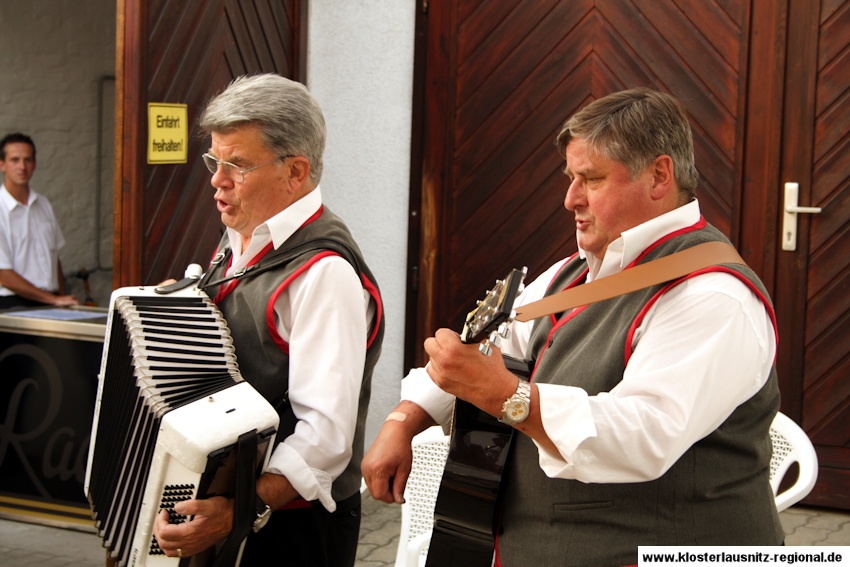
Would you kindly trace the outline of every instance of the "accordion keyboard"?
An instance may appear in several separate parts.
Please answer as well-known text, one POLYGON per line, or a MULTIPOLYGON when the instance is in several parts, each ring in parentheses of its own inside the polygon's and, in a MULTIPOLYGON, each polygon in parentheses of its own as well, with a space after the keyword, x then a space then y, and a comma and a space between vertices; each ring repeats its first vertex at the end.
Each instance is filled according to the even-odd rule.
POLYGON ((257 459, 257 475, 265 469, 278 423, 277 413, 240 375, 232 339, 223 316, 206 294, 194 288, 160 296, 151 288, 122 288, 112 293, 99 382, 85 486, 98 534, 117 565, 178 565, 178 560, 164 556, 152 536, 153 523, 161 507, 173 507, 177 500, 230 494, 233 482, 234 447, 239 436, 255 429, 261 439, 257 459))

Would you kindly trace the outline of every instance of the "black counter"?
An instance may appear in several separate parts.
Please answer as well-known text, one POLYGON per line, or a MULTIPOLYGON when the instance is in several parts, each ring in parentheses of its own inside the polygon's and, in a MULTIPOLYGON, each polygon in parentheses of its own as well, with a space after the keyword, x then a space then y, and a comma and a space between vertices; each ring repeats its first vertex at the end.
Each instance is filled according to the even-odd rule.
POLYGON ((43 308, 0 311, 0 516, 62 527, 94 530, 83 487, 107 317, 106 309, 82 307, 74 308, 43 308))

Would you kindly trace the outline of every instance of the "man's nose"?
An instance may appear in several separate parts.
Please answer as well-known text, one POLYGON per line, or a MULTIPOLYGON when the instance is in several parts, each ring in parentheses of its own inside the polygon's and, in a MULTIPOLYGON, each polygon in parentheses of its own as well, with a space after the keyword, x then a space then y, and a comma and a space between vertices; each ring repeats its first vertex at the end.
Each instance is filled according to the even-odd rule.
POLYGON ((225 174, 224 169, 221 165, 217 165, 216 172, 212 174, 211 180, 211 184, 215 189, 222 188, 227 188, 232 186, 233 182, 228 175, 225 174))
POLYGON ((564 200, 564 206, 567 210, 574 211, 576 207, 581 205, 583 198, 584 191, 579 180, 571 180, 567 189, 564 200))

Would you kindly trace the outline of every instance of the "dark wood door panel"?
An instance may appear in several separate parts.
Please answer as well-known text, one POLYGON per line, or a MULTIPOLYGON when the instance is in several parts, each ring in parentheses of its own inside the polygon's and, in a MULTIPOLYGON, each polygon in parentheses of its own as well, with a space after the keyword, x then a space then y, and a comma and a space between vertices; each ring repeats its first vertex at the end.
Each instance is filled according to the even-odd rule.
POLYGON ((787 60, 783 96, 781 182, 798 182, 800 189, 800 206, 817 206, 823 209, 819 215, 798 214, 797 250, 777 250, 777 270, 774 295, 780 331, 779 371, 783 410, 800 422, 815 445, 819 460, 819 481, 804 503, 850 509, 850 384, 850 304, 846 291, 850 282, 850 248, 847 237, 850 232, 850 140, 848 133, 850 110, 850 76, 845 71, 850 50, 850 3, 845 0, 826 0, 816 3, 800 0, 788 2, 787 60))
MULTIPOLYGON (((715 113, 714 117, 707 117, 709 123, 729 124, 728 115, 735 115, 739 101, 738 97, 739 67, 741 59, 741 26, 736 24, 716 5, 710 2, 693 3, 672 8, 670 4, 653 0, 635 0, 635 12, 622 15, 641 25, 627 29, 642 31, 651 29, 658 38, 658 43, 646 51, 647 63, 651 66, 657 65, 673 71, 676 67, 681 65, 687 68, 687 75, 693 76, 695 90, 700 90, 706 86, 716 100, 716 105, 702 105, 693 111, 695 116, 708 111, 715 113), (704 33, 702 29, 711 30, 711 39, 704 33), (669 53, 675 57, 663 57, 669 53)), ((734 129, 725 133, 725 142, 735 144, 734 129)))
POLYGON ((146 165, 141 155, 124 156, 125 188, 121 195, 128 200, 117 232, 124 248, 137 252, 123 256, 117 264, 115 285, 152 284, 169 277, 179 277, 190 262, 207 262, 222 232, 219 217, 211 197, 210 175, 199 159, 210 143, 198 135, 196 126, 199 113, 209 99, 237 76, 261 72, 272 72, 298 79, 302 64, 300 22, 303 6, 298 0, 211 0, 207 2, 183 2, 124 0, 126 14, 140 15, 127 24, 139 27, 125 33, 134 41, 123 50, 135 78, 123 85, 124 91, 140 93, 138 98, 125 97, 124 130, 139 138, 136 147, 145 148, 147 125, 147 102, 187 104, 189 117, 188 163, 176 165, 146 165))
MULTIPOLYGON (((455 131, 455 147, 461 147, 481 127, 481 123, 500 105, 519 99, 517 103, 533 108, 536 98, 544 98, 551 92, 553 85, 559 83, 573 66, 591 51, 590 45, 576 37, 589 11, 590 2, 560 2, 551 0, 547 2, 524 3, 521 13, 520 30, 515 29, 513 25, 497 28, 482 46, 457 71, 457 119, 455 131), (492 42, 500 48, 492 52, 485 48, 492 42), (521 97, 516 89, 524 87, 521 97), (544 78, 552 82, 543 82, 544 78)), ((475 34, 470 23, 462 26, 458 40, 460 44, 464 33, 475 34)))
MULTIPOLYGON (((644 7, 644 2, 599 2, 599 10, 624 39, 640 56, 644 64, 659 80, 661 85, 675 87, 674 94, 684 102, 692 119, 730 159, 734 159, 737 140, 736 119, 738 115, 741 50, 741 29, 737 28, 737 38, 738 56, 734 61, 724 61, 718 54, 717 48, 705 41, 688 41, 681 43, 683 37, 702 37, 698 29, 691 23, 692 19, 698 21, 702 17, 699 12, 689 15, 681 12, 674 2, 654 2, 647 0, 644 7), (659 12, 669 24, 664 26, 655 19, 659 12), (668 25, 679 27, 679 32, 668 31, 668 25), (711 68, 716 75, 705 72, 705 68, 711 68)), ((703 3, 703 9, 709 8, 711 3, 703 3)))
POLYGON ((551 0, 536 2, 458 2, 440 35, 448 36, 445 62, 456 67, 446 72, 455 90, 445 98, 441 115, 452 117, 451 148, 433 149, 435 155, 451 156, 443 165, 446 194, 440 220, 444 236, 435 255, 443 263, 442 280, 427 292, 442 296, 419 305, 442 306, 435 320, 456 328, 472 304, 502 271, 524 263, 533 275, 575 250, 573 218, 561 208, 567 183, 561 172, 563 165, 552 143, 562 121, 587 102, 616 90, 636 86, 655 86, 680 96, 691 110, 698 166, 702 176, 699 194, 706 217, 732 238, 739 198, 742 89, 740 85, 747 48, 741 25, 749 18, 745 3, 734 3, 724 8, 699 2, 659 3, 655 1, 605 2, 551 0), (715 22, 710 33, 701 33, 698 22, 715 22))
POLYGON ((846 291, 850 286, 850 168, 850 77, 846 71, 850 62, 850 2, 825 2, 821 4, 814 94, 814 115, 810 201, 800 204, 821 207, 823 212, 808 218, 808 269, 806 281, 806 303, 802 416, 803 426, 815 444, 821 461, 821 478, 809 500, 823 505, 850 507, 850 498, 842 488, 850 484, 850 339, 850 300, 846 291))

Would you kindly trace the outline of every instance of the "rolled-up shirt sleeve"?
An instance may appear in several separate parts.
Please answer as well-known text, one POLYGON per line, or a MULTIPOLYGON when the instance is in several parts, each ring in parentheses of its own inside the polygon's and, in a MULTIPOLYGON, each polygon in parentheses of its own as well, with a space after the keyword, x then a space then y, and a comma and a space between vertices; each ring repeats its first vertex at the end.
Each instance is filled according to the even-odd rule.
POLYGON ((298 421, 294 432, 280 443, 273 453, 268 470, 286 477, 296 491, 307 500, 317 499, 331 512, 336 506, 331 494, 331 484, 345 469, 351 459, 365 359, 369 324, 375 312, 370 307, 369 296, 351 265, 338 256, 329 256, 320 260, 292 282, 287 290, 278 297, 275 306, 278 333, 289 343, 289 398, 298 421))
POLYGON ((401 400, 414 402, 427 412, 435 422, 445 427, 451 420, 454 396, 440 389, 432 380, 425 367, 412 369, 402 381, 401 394, 401 400))

